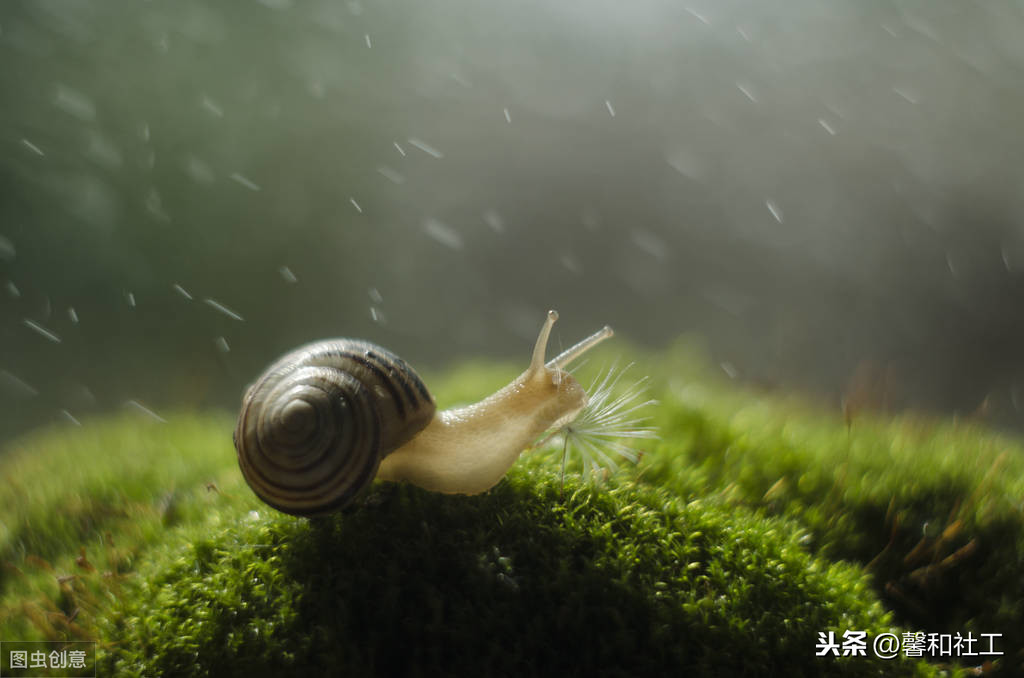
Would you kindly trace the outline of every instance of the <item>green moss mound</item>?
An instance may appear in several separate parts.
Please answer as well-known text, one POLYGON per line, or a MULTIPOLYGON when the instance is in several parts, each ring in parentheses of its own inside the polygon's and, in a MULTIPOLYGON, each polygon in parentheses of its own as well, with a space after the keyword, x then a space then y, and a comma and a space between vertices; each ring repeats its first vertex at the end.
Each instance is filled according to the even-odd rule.
MULTIPOLYGON (((599 492, 580 487, 564 498, 552 473, 520 469, 495 491, 480 497, 446 497, 408 488, 384 488, 342 515, 309 522, 272 515, 248 518, 173 553, 143 580, 142 604, 128 607, 107 630, 124 645, 108 657, 107 670, 125 674, 279 675, 281 671, 333 671, 348 675, 714 675, 814 674, 865 675, 877 671, 877 660, 812 660, 818 630, 855 628, 878 632, 887 628, 886 617, 855 568, 819 562, 806 554, 792 525, 697 502, 685 504, 665 493, 624 487, 599 492)), ((894 675, 914 675, 913 665, 889 666, 894 675)))
MULTIPOLYGON (((341 672, 357 675, 879 675, 957 675, 973 665, 1008 676, 1021 673, 1024 660, 1024 453, 1019 442, 972 423, 861 416, 848 425, 834 412, 791 398, 743 392, 704 371, 688 350, 677 349, 633 370, 660 376, 651 388, 661 441, 647 441, 642 463, 597 486, 580 481, 575 460, 562 488, 559 450, 526 454, 498 488, 475 497, 443 496, 381 482, 341 515, 310 521, 283 516, 262 505, 241 481, 230 440, 233 416, 166 413, 167 424, 131 415, 42 431, 7 445, 0 463, 0 637, 5 640, 99 640, 101 675, 245 675, 341 672), (1001 633, 996 661, 931 664, 920 660, 814 657, 819 631, 1001 633)), ((442 405, 471 400, 505 383, 516 368, 477 364, 429 380, 442 405)))

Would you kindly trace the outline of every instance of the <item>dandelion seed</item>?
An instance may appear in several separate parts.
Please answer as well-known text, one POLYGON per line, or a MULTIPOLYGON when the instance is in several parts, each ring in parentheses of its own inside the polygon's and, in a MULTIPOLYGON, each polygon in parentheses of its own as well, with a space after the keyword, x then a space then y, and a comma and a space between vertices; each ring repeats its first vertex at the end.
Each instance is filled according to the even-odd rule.
POLYGON ((41 149, 26 138, 21 139, 22 144, 41 157, 45 157, 44 153, 41 149))
POLYGON ((354 198, 351 197, 349 198, 350 202, 357 211, 358 213, 362 214, 363 212, 362 208, 360 206, 354 198))
POLYGON ((261 187, 248 178, 238 173, 232 173, 230 176, 234 181, 254 192, 260 191, 261 187))
POLYGON ((209 298, 206 298, 202 301, 216 310, 233 319, 239 321, 244 322, 244 318, 239 314, 213 299, 209 298))
POLYGON ((193 298, 191 294, 184 288, 179 284, 176 283, 171 286, 175 291, 187 300, 191 301, 193 298))
POLYGON ((54 343, 61 343, 61 340, 59 336, 32 320, 27 318, 23 320, 23 324, 27 327, 33 330, 45 338, 54 343))
POLYGON ((620 371, 616 371, 614 366, 596 378, 588 392, 588 403, 574 420, 555 432, 563 437, 562 477, 563 481, 570 452, 576 451, 580 454, 584 477, 603 478, 608 469, 615 471, 622 460, 636 464, 642 454, 631 445, 631 441, 642 439, 654 439, 658 437, 656 428, 647 424, 649 417, 638 412, 643 408, 657 404, 657 400, 645 399, 647 377, 641 378, 623 390, 620 395, 615 395, 620 380, 632 365, 628 366, 620 371))
POLYGON ((442 152, 419 139, 415 138, 410 138, 406 141, 411 145, 433 157, 439 159, 443 158, 444 156, 442 152))
POLYGON ((298 279, 288 266, 283 266, 278 270, 282 277, 287 283, 292 284, 296 283, 298 279))
POLYGON ((143 405, 136 400, 129 400, 124 403, 125 408, 133 409, 147 416, 160 423, 167 423, 167 420, 143 405))

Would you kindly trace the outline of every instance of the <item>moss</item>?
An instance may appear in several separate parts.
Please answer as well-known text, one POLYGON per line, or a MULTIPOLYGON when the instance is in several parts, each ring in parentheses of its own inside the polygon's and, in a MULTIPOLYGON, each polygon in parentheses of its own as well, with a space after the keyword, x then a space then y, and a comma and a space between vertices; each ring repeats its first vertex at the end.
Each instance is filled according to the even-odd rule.
MULTIPOLYGON (((105 630, 125 646, 108 655, 102 670, 133 675, 269 675, 287 671, 331 671, 354 675, 669 675, 687 671, 692 675, 818 674, 863 675, 877 671, 877 660, 811 660, 818 631, 853 628, 881 632, 889 624, 855 568, 814 560, 799 546, 799 533, 788 523, 698 502, 685 503, 664 492, 625 486, 598 491, 576 486, 563 500, 555 475, 534 467, 518 470, 495 491, 481 497, 446 497, 408 488, 383 488, 342 515, 314 521, 298 521, 264 512, 171 551, 142 579, 141 604, 129 605, 105 630)), ((914 665, 889 666, 894 675, 915 675, 914 665)))
MULTIPOLYGON (((919 418, 857 419, 849 429, 839 417, 805 402, 738 391, 702 371, 689 352, 677 350, 659 358, 656 419, 663 439, 647 448, 643 462, 595 488, 571 475, 561 487, 557 450, 526 455, 496 490, 474 497, 445 496, 382 483, 340 515, 311 521, 282 516, 260 504, 240 479, 230 441, 232 417, 171 414, 167 425, 126 416, 44 431, 14 442, 0 460, 0 553, 0 639, 99 639, 102 650, 100 675, 228 675, 312 672, 401 675, 473 674, 726 675, 877 675, 933 675, 946 668, 922 662, 813 656, 818 632, 849 630, 1002 633, 1003 669, 1021 664, 1022 606, 1024 455, 1018 442, 970 425, 926 421, 919 418)), ((468 400, 507 380, 516 369, 477 364, 430 380, 443 404, 468 400)))

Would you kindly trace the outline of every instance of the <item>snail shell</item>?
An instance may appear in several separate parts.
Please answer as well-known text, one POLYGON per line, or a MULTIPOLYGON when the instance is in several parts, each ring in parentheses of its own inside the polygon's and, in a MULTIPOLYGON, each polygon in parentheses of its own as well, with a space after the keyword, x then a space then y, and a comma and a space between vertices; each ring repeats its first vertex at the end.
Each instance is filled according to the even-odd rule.
POLYGON ((346 338, 312 343, 288 353, 271 366, 246 393, 234 437, 240 467, 248 484, 263 501, 282 512, 304 516, 325 514, 345 506, 375 477, 382 458, 408 441, 431 422, 437 406, 419 376, 405 361, 386 349, 368 342, 346 338))

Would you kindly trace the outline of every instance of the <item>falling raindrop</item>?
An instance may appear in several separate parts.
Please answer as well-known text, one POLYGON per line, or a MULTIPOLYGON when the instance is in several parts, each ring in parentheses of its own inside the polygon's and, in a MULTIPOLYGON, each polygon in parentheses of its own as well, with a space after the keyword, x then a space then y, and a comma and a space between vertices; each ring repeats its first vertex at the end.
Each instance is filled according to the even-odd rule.
POLYGON ((222 107, 210 97, 204 94, 201 97, 200 102, 201 106, 207 111, 218 118, 224 118, 224 113, 222 107))
POLYGON ((61 343, 61 340, 59 336, 32 320, 27 318, 23 320, 23 324, 27 327, 31 329, 50 341, 54 343, 61 343))
POLYGON ((179 284, 175 283, 171 286, 175 291, 187 300, 191 301, 193 299, 192 295, 179 284))
POLYGON ((407 140, 409 144, 435 158, 440 159, 444 157, 442 152, 430 145, 416 138, 409 138, 407 140))
POLYGON ((0 392, 12 397, 23 399, 34 397, 39 394, 38 390, 14 374, 6 370, 0 370, 0 392))
POLYGON ((219 302, 211 298, 205 298, 203 302, 223 314, 235 320, 244 322, 244 318, 239 314, 225 306, 219 302))
POLYGON ((615 110, 610 100, 605 100, 605 104, 610 116, 614 118, 616 114, 615 110))
POLYGON ((917 97, 906 90, 898 87, 893 87, 892 91, 902 98, 913 105, 919 103, 917 97))
POLYGON ((783 223, 783 216, 781 211, 778 207, 771 199, 765 201, 766 206, 778 223, 783 223))
POLYGON ((64 84, 56 83, 53 102, 56 107, 66 113, 85 122, 90 122, 94 120, 96 115, 95 105, 88 96, 64 84))
POLYGON ((485 223, 494 231, 498 233, 503 232, 505 229, 504 221, 500 214, 494 209, 489 209, 483 212, 482 217, 485 223))
POLYGON ((463 240, 460 234, 450 226, 434 218, 428 218, 424 223, 423 227, 429 237, 441 244, 452 249, 462 249, 463 245, 463 240))
POLYGON ((67 311, 70 321, 74 324, 78 324, 79 318, 76 311, 74 307, 68 307, 67 311))
POLYGON ((387 166, 382 165, 377 168, 377 172, 396 185, 402 185, 405 181, 405 177, 395 170, 387 166))
POLYGON ((0 261, 14 261, 16 254, 16 250, 14 245, 11 240, 1 235, 0 236, 0 261))
POLYGON ((215 179, 215 175, 211 167, 199 157, 190 154, 186 156, 182 162, 182 168, 189 177, 198 184, 207 185, 214 183, 215 179))
POLYGON ((358 213, 362 214, 363 210, 362 209, 358 203, 354 198, 350 197, 349 199, 351 203, 358 213))
POLYGON ((292 284, 297 283, 298 279, 288 266, 283 266, 279 268, 279 272, 282 277, 287 283, 292 284))
POLYGON ((583 266, 579 259, 575 255, 567 253, 561 256, 560 260, 564 268, 575 275, 581 275, 583 272, 583 266))
POLYGON ((654 233, 640 229, 636 229, 631 232, 631 237, 633 241, 640 250, 660 260, 665 259, 668 255, 668 246, 662 238, 654 233))
POLYGON ((44 152, 37 146, 27 139, 23 137, 21 140, 22 144, 41 157, 45 156, 44 152))
POLYGON ((230 348, 228 343, 224 336, 220 336, 215 340, 215 344, 218 350, 222 353, 226 353, 230 352, 230 348))
POLYGON ((377 288, 373 287, 374 288, 369 288, 368 293, 369 298, 376 304, 380 304, 383 303, 383 297, 377 288))
POLYGON ((254 192, 260 191, 261 187, 245 176, 238 173, 232 173, 230 176, 234 181, 254 192))
POLYGON ((710 20, 700 13, 699 13, 694 9, 690 7, 686 7, 685 10, 690 14, 706 25, 710 25, 710 20))
POLYGON ((167 420, 162 417, 136 400, 125 401, 124 406, 142 414, 160 423, 167 423, 167 420))

